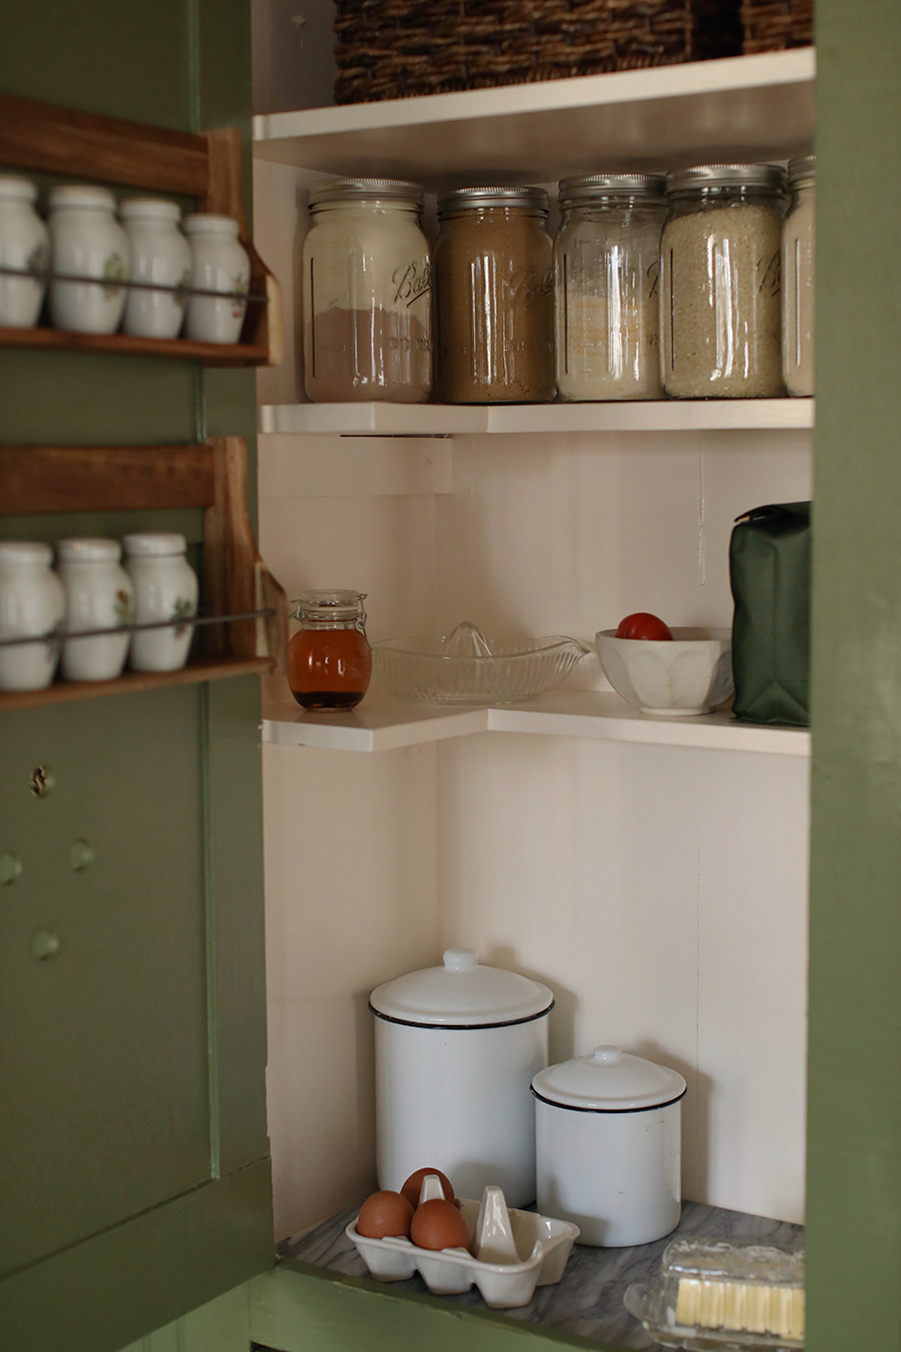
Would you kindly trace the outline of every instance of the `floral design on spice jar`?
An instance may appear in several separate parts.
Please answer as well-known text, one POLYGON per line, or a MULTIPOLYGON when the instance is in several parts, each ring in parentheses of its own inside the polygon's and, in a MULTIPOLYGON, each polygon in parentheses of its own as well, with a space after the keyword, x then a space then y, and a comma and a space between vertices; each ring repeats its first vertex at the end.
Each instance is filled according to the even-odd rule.
POLYGON ((236 318, 243 318, 246 311, 246 301, 239 299, 239 297, 248 295, 249 289, 249 282, 247 278, 239 274, 232 278, 233 293, 235 293, 232 298, 232 315, 236 318))
POLYGON ((107 284, 103 288, 104 299, 112 299, 120 293, 121 287, 112 284, 124 281, 126 269, 124 259, 118 254, 112 254, 104 261, 102 275, 107 284))

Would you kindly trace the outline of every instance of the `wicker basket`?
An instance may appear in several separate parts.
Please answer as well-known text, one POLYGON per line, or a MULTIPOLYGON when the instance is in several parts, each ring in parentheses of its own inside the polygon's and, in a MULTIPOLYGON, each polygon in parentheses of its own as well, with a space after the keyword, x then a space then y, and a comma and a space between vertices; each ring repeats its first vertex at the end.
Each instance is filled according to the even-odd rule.
POLYGON ((745 34, 743 50, 747 54, 757 53, 810 45, 814 42, 813 20, 814 0, 742 0, 742 20, 745 34))
POLYGON ((738 54, 742 36, 738 0, 336 0, 336 103, 350 103, 544 80, 738 54))

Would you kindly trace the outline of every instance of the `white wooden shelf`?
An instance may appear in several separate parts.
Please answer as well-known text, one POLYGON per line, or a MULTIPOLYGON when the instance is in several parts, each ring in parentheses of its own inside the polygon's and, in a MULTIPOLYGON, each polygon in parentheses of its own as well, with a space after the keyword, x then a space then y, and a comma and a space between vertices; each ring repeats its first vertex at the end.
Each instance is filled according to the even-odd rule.
POLYGON ((811 150, 813 144, 815 55, 812 48, 482 90, 257 116, 253 121, 256 157, 337 174, 377 174, 413 179, 431 190, 487 177, 496 182, 547 182, 572 173, 706 162, 784 158, 811 150))
POLYGON ((263 405, 260 411, 260 431, 264 433, 341 435, 346 436, 446 436, 494 433, 543 433, 768 429, 806 429, 814 426, 814 400, 784 398, 743 400, 673 400, 503 405, 489 406, 417 405, 370 402, 358 403, 263 405))
POLYGON ((523 704, 490 708, 458 709, 403 701, 377 688, 371 690, 357 710, 347 713, 306 713, 295 703, 286 701, 263 706, 263 741, 284 746, 305 746, 365 752, 383 751, 487 731, 518 732, 702 749, 810 756, 810 732, 805 729, 758 726, 736 722, 728 712, 689 718, 647 717, 612 692, 560 689, 523 704))

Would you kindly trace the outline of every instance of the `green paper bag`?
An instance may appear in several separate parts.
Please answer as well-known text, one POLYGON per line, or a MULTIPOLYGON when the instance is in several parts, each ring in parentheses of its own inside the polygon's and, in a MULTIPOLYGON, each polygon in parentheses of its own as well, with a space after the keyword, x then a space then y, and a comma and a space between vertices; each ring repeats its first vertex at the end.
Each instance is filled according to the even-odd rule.
POLYGON ((803 726, 809 725, 809 702, 811 503, 802 502, 758 507, 737 519, 730 541, 730 579, 735 606, 732 641, 732 655, 735 685, 734 714, 740 719, 757 723, 803 726))

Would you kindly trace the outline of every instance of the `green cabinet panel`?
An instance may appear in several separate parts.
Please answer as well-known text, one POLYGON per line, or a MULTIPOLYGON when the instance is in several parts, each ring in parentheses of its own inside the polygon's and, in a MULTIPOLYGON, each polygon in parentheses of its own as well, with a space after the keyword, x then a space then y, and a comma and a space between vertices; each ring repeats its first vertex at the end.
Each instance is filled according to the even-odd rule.
POLYGON ((22 876, 0 889, 0 1082, 16 1090, 0 1100, 0 1272, 18 1268, 208 1180, 210 1163, 202 860, 201 770, 195 686, 85 703, 77 712, 60 705, 5 718, 0 786, 0 848, 21 860, 22 876), (36 766, 47 767, 56 782, 51 792, 36 798, 28 785, 36 766), (59 953, 39 961, 33 953, 36 934, 58 935, 59 953), (85 867, 78 857, 79 842, 87 842, 95 859, 85 867), (179 737, 161 736, 174 727, 183 730, 179 737))
POLYGON ((545 1326, 517 1324, 510 1314, 448 1306, 440 1297, 380 1288, 373 1282, 288 1260, 250 1283, 250 1329, 253 1342, 285 1352, 398 1352, 398 1348, 432 1352, 547 1352, 551 1347, 592 1349, 596 1352, 617 1352, 611 1345, 567 1335, 545 1326))
POLYGON ((899 545, 901 388, 901 9, 896 0, 818 0, 817 375, 816 490, 814 510, 813 719, 808 1186, 809 1349, 813 1352, 901 1348, 901 551, 899 545))
MULTIPOLYGON (((242 1283, 271 1264, 271 1228, 264 1234, 258 1222, 268 1205, 271 1183, 268 1160, 205 1186, 164 1207, 148 1212, 0 1283, 0 1347, 9 1352, 114 1352, 242 1283)), ((225 1352, 214 1344, 203 1352, 225 1352)))

